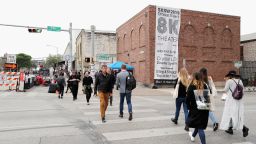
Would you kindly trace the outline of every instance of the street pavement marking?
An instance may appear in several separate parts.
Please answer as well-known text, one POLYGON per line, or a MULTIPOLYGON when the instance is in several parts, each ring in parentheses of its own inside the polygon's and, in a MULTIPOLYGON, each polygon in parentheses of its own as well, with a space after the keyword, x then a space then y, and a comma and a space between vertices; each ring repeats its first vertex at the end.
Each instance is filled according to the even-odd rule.
POLYGON ((159 100, 152 98, 147 98, 139 96, 137 97, 135 97, 135 98, 143 100, 150 101, 156 103, 165 104, 169 104, 172 102, 170 101, 165 101, 159 100))
POLYGON ((234 144, 254 144, 256 143, 248 142, 243 142, 239 143, 231 143, 234 144))
MULTIPOLYGON (((179 126, 181 127, 162 128, 151 129, 137 130, 127 131, 115 132, 103 133, 103 134, 107 139, 107 140, 111 141, 122 140, 132 139, 139 138, 156 137, 161 136, 173 135, 184 134, 189 133, 184 130, 184 126, 179 126)), ((209 130, 211 129, 207 130, 205 131, 211 131, 209 130)))
MULTIPOLYGON (((157 110, 151 109, 144 109, 140 110, 135 110, 132 112, 137 113, 144 113, 157 112, 157 110)), ((99 111, 95 111, 97 112, 86 112, 83 114, 87 116, 92 115, 99 115, 99 111)), ((108 111, 107 109, 106 114, 106 115, 111 114, 109 115, 114 115, 114 114, 118 115, 119 114, 119 110, 117 111, 108 111)))
POLYGON ((7 127, 0 127, 0 132, 11 131, 23 130, 32 129, 48 128, 59 127, 65 127, 74 126, 71 124, 66 123, 62 124, 57 123, 59 124, 48 124, 32 125, 25 125, 21 126, 7 127))
MULTIPOLYGON (((100 107, 100 105, 86 105, 85 103, 85 106, 80 106, 79 109, 91 110, 95 109, 99 109, 100 107)), ((119 104, 113 104, 113 106, 110 106, 109 104, 108 109, 111 108, 118 108, 119 110, 119 104)), ((139 104, 135 104, 134 103, 133 108, 136 107, 146 107, 146 105, 139 104)), ((125 108, 126 107, 128 106, 124 106, 124 110, 125 108)))
MULTIPOLYGON (((128 123, 143 122, 157 121, 164 120, 170 120, 171 118, 171 116, 160 116, 156 117, 149 117, 139 118, 135 118, 131 121, 126 120, 128 119, 123 119, 119 118, 121 119, 112 120, 108 120, 107 123, 108 124, 113 124, 128 123)), ((102 125, 102 124, 104 125, 105 123, 102 123, 102 121, 93 121, 91 122, 95 125, 102 125)))

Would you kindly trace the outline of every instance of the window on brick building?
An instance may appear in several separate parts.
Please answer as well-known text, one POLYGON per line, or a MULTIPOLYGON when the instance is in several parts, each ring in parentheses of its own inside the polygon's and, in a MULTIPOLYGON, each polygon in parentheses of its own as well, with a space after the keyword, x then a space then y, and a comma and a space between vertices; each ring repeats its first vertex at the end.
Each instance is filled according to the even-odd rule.
POLYGON ((145 46, 145 29, 143 25, 142 24, 139 30, 139 47, 141 47, 145 46))
POLYGON ((125 52, 128 51, 128 44, 129 46, 128 40, 128 36, 125 34, 123 38, 123 47, 125 52))
POLYGON ((136 35, 135 37, 135 31, 133 29, 131 32, 131 49, 136 49, 136 37, 135 39, 136 35))
POLYGON ((240 60, 243 61, 244 59, 244 52, 243 51, 244 47, 242 46, 240 46, 240 60))
POLYGON ((231 46, 232 42, 232 33, 230 29, 229 28, 225 28, 222 33, 222 47, 225 48, 232 48, 232 44, 231 46))
POLYGON ((203 32, 204 38, 204 47, 215 47, 215 35, 214 30, 211 26, 207 26, 204 30, 203 32))

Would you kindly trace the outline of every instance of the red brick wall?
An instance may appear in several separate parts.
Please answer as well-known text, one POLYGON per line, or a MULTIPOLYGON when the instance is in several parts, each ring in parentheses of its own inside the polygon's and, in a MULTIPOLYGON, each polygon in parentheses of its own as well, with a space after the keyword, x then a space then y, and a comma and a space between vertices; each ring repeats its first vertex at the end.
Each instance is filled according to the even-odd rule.
MULTIPOLYGON (((194 11, 186 10, 181 10, 181 22, 179 44, 179 68, 181 68, 183 59, 186 59, 186 66, 190 74, 196 72, 202 67, 206 67, 209 71, 209 75, 212 75, 215 81, 223 81, 223 77, 229 70, 234 69, 233 61, 240 59, 240 17, 194 11)), ((119 41, 118 44, 118 60, 126 62, 134 66, 135 68, 135 77, 141 82, 148 85, 154 83, 154 69, 155 47, 155 6, 148 6, 117 29, 117 33, 119 41), (124 34, 127 38, 129 44, 125 43, 127 48, 126 49, 123 42, 124 34), (141 27, 144 29, 140 31, 141 27)))

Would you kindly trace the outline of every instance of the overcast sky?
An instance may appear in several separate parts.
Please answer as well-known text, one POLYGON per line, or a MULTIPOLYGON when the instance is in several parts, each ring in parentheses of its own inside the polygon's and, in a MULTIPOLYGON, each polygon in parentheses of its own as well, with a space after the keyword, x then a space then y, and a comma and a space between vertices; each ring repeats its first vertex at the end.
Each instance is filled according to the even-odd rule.
MULTIPOLYGON (((210 12, 232 15, 241 16, 241 34, 244 34, 256 32, 255 7, 255 0, 244 0, 246 1, 238 0, 3 0, 0 4, 0 24, 12 24, 30 26, 36 26, 47 27, 48 25, 53 26, 59 26, 67 30, 69 26, 69 22, 72 22, 74 28, 79 28, 90 29, 90 25, 95 25, 97 30, 109 30, 114 31, 120 25, 140 11, 149 4, 176 8, 196 10, 210 12)), ((44 31, 38 34, 28 33, 27 29, 23 28, 4 27, 0 26, 0 55, 2 57, 5 52, 14 54, 22 52, 29 54, 35 58, 42 57, 46 57, 50 54, 56 54, 57 52, 56 47, 59 47, 59 54, 63 54, 69 39, 68 33, 64 32, 50 32, 44 31), (50 47, 46 45, 53 45, 54 47, 50 47)))

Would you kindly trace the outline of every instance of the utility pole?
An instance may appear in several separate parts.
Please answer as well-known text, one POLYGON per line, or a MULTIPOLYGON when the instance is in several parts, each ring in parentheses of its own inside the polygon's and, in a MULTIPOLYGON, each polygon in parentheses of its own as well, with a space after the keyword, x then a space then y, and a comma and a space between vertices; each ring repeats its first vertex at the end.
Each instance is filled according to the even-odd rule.
MULTIPOLYGON (((94 44, 95 34, 95 30, 97 28, 93 25, 91 25, 91 57, 93 60, 94 56, 94 44)), ((91 61, 92 63, 92 60, 91 61)))
POLYGON ((69 33, 70 37, 70 56, 71 66, 71 70, 73 70, 73 61, 72 50, 73 52, 72 47, 72 23, 70 23, 69 33))

